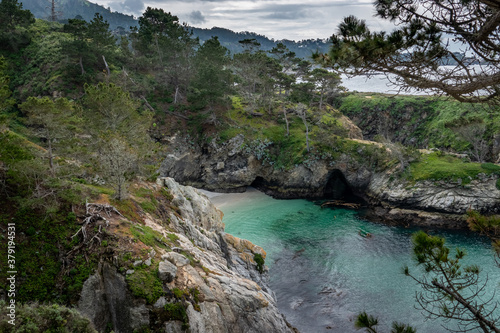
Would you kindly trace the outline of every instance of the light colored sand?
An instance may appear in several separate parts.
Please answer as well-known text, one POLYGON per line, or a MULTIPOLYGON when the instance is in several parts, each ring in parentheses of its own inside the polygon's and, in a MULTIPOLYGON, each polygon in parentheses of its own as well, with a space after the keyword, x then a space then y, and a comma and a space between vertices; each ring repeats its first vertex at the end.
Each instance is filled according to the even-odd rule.
POLYGON ((248 187, 246 192, 240 193, 222 193, 214 192, 198 189, 198 190, 206 195, 216 207, 220 209, 225 208, 232 206, 236 206, 244 204, 246 201, 250 201, 255 198, 262 196, 266 196, 265 194, 252 187, 248 187))

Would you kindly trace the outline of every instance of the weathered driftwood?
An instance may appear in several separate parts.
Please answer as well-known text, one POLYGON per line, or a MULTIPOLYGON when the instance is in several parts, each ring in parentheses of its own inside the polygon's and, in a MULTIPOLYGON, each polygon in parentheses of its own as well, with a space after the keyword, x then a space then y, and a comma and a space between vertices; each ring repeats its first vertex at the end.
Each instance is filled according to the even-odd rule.
POLYGON ((102 233, 101 232, 102 225, 99 225, 99 229, 97 233, 89 240, 86 239, 89 237, 86 230, 88 226, 101 220, 105 222, 107 227, 109 226, 109 222, 107 218, 102 215, 106 215, 108 218, 112 216, 112 214, 116 214, 122 217, 124 216, 114 207, 108 204, 86 203, 86 215, 83 221, 82 226, 71 238, 75 237, 81 233, 83 237, 83 243, 88 243, 97 238, 100 243, 101 239, 97 236, 102 233))

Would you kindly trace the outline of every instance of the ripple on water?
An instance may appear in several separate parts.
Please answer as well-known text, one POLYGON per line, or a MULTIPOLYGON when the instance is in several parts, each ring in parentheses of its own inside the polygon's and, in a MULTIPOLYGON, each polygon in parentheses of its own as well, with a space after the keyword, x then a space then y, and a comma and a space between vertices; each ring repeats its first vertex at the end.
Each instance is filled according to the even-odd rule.
MULTIPOLYGON (((450 325, 442 322, 425 321, 423 316, 414 308, 415 302, 414 297, 417 287, 413 281, 402 274, 400 269, 405 265, 412 266, 410 237, 414 229, 397 228, 368 222, 359 219, 354 211, 322 209, 312 202, 304 200, 276 200, 254 190, 249 193, 231 194, 232 203, 219 196, 217 203, 225 215, 226 231, 238 237, 245 238, 264 248, 269 253, 265 263, 270 267, 271 288, 275 291, 278 301, 278 306, 290 322, 302 332, 356 332, 353 322, 358 312, 365 311, 379 317, 381 331, 389 331, 388 327, 393 320, 411 323, 417 328, 419 333, 438 333, 447 331, 440 325, 450 325), (369 233, 372 237, 363 237, 369 233)), ((452 247, 458 246, 467 248, 469 262, 478 263, 489 275, 490 281, 500 281, 500 272, 495 267, 488 241, 470 233, 440 231, 440 235, 445 236, 452 247)))

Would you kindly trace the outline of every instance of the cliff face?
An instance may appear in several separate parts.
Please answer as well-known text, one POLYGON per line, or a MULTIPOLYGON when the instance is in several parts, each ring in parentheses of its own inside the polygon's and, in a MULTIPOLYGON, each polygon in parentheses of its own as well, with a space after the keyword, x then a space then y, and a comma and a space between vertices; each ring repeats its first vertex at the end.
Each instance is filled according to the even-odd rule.
POLYGON ((174 149, 164 160, 161 170, 162 175, 172 177, 181 183, 216 191, 228 192, 245 190, 247 186, 251 185, 277 198, 361 198, 370 204, 367 217, 380 221, 404 224, 432 225, 456 228, 466 227, 463 215, 469 208, 487 214, 500 213, 500 192, 495 185, 498 175, 481 175, 470 183, 465 185, 459 182, 435 181, 424 181, 412 182, 392 176, 391 171, 377 172, 358 159, 344 154, 333 162, 321 159, 298 165, 288 170, 278 170, 260 161, 252 154, 243 149, 244 137, 238 136, 219 146, 213 142, 203 149, 193 146, 181 145, 176 137, 172 142, 174 149))
POLYGON ((468 227, 463 216, 470 209, 486 214, 500 214, 500 192, 496 187, 497 175, 481 175, 476 179, 465 185, 458 181, 427 181, 411 182, 400 179, 393 179, 387 174, 375 174, 366 192, 374 208, 369 213, 369 218, 382 221, 403 224, 413 224, 458 228, 468 227))
POLYGON ((295 166, 288 170, 278 169, 261 161, 252 153, 244 149, 244 138, 241 134, 220 145, 213 142, 202 148, 198 146, 190 146, 183 144, 182 138, 174 137, 171 142, 172 150, 163 162, 160 171, 160 175, 174 178, 181 183, 213 191, 228 192, 243 192, 251 185, 277 198, 318 198, 326 196, 340 197, 347 191, 363 191, 368 185, 372 174, 371 170, 364 165, 354 162, 347 156, 343 156, 332 166, 328 160, 317 159, 295 166))
MULTIPOLYGON (((254 258, 257 253, 266 258, 263 249, 249 242, 224 233, 224 225, 221 220, 223 214, 213 206, 207 197, 193 188, 179 185, 172 178, 160 178, 151 190, 159 191, 163 188, 168 191, 169 203, 174 210, 160 208, 162 219, 154 218, 148 214, 144 219, 146 226, 138 227, 154 231, 156 241, 164 239, 174 240, 176 244, 164 247, 146 246, 135 252, 143 255, 134 259, 133 267, 127 267, 117 255, 112 262, 101 262, 96 273, 85 281, 78 306, 79 310, 92 320, 97 329, 102 332, 111 328, 117 333, 148 329, 152 332, 294 332, 277 309, 274 295, 267 285, 268 275, 266 269, 260 272, 254 258)), ((125 222, 122 217, 115 216, 110 221, 110 230, 116 230, 117 237, 124 233, 123 226, 125 222)), ((130 248, 136 247, 137 243, 130 241, 130 248)))

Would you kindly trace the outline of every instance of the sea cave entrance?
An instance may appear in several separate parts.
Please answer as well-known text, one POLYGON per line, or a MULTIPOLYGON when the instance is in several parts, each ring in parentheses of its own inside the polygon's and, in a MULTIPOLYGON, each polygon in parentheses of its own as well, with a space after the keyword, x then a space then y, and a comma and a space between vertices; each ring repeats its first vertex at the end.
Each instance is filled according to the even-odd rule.
POLYGON ((326 199, 330 199, 339 200, 350 202, 359 202, 361 199, 353 193, 352 189, 349 184, 344 175, 340 170, 336 169, 331 172, 331 173, 325 186, 323 194, 326 199))

